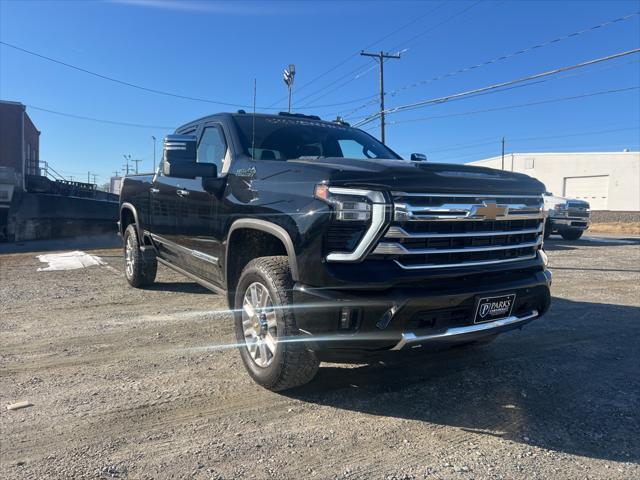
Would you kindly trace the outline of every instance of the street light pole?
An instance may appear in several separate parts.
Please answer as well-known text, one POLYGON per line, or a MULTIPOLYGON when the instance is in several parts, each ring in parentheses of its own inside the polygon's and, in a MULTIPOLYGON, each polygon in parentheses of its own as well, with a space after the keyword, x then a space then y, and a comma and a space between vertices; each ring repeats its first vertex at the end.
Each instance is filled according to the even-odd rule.
POLYGON ((156 137, 154 136, 152 136, 153 144, 153 171, 155 174, 156 170, 156 137))
POLYGON ((288 88, 288 111, 290 114, 291 110, 292 86, 294 81, 295 73, 295 64, 290 64, 287 69, 284 70, 283 75, 283 79, 288 88))

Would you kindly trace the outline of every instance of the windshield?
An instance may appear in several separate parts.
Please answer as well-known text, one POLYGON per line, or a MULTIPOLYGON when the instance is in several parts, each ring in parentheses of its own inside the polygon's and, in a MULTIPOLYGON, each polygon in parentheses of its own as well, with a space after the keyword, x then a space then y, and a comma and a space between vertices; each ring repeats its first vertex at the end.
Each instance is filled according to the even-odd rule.
POLYGON ((304 158, 334 157, 364 159, 400 159, 397 155, 374 138, 360 130, 335 123, 331 123, 305 119, 284 117, 271 117, 255 116, 255 134, 253 130, 253 115, 239 115, 234 117, 242 144, 246 154, 260 160, 282 160, 304 158), (255 143, 252 153, 252 138, 255 143))

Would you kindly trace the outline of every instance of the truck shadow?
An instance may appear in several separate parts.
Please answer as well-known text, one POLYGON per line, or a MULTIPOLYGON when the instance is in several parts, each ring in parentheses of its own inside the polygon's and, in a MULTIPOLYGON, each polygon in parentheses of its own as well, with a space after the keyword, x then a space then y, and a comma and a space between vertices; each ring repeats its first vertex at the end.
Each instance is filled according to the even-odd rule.
POLYGON ((400 359, 364 366, 346 367, 324 366, 312 384, 285 394, 304 401, 381 416, 394 417, 456 427, 480 435, 491 435, 556 451, 602 459, 640 462, 640 417, 638 406, 640 399, 639 363, 640 307, 572 301, 556 298, 549 313, 520 332, 506 333, 493 343, 483 347, 466 347, 431 353, 410 353, 400 359))
POLYGON ((203 294, 211 294, 212 292, 204 287, 195 282, 183 281, 178 281, 174 282, 168 281, 170 282, 158 282, 146 287, 146 290, 155 291, 159 291, 180 293, 203 294))

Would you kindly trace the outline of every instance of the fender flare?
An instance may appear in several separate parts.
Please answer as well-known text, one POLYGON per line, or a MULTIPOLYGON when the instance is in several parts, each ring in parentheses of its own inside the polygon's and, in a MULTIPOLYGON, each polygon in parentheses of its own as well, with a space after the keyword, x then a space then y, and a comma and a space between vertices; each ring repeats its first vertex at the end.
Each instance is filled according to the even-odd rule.
POLYGON ((227 237, 227 247, 225 253, 225 279, 227 274, 228 258, 229 247, 228 242, 235 230, 240 229, 250 229, 262 231, 270 234, 281 240, 285 247, 287 254, 291 275, 294 282, 299 281, 299 273, 295 249, 289 233, 281 226, 271 222, 257 219, 247 218, 234 221, 229 230, 227 237))
POLYGON ((134 220, 139 238, 141 238, 141 232, 140 225, 136 208, 132 204, 128 202, 123 202, 120 208, 119 221, 119 228, 121 235, 124 235, 124 229, 122 223, 122 217, 124 210, 129 210, 133 214, 134 220))

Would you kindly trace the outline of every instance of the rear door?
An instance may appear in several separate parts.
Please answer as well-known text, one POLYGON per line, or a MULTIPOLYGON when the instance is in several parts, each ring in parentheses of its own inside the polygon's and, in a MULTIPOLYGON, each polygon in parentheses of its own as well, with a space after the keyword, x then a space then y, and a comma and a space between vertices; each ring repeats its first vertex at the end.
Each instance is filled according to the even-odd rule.
MULTIPOLYGON (((215 232, 214 224, 218 206, 218 200, 216 196, 205 191, 202 186, 202 178, 182 180, 181 185, 177 192, 180 198, 176 243, 182 248, 183 263, 188 270, 201 278, 220 286, 221 280, 220 258, 221 254, 221 239, 215 232)), ((218 175, 225 175, 230 153, 223 126, 217 122, 207 122, 200 129, 198 133, 199 138, 197 158, 198 163, 213 163, 217 165, 218 175)))
POLYGON ((179 198, 177 194, 178 183, 179 179, 164 176, 159 174, 155 178, 150 187, 150 233, 161 257, 174 263, 178 260, 178 253, 175 246, 177 221, 179 210, 179 198))

